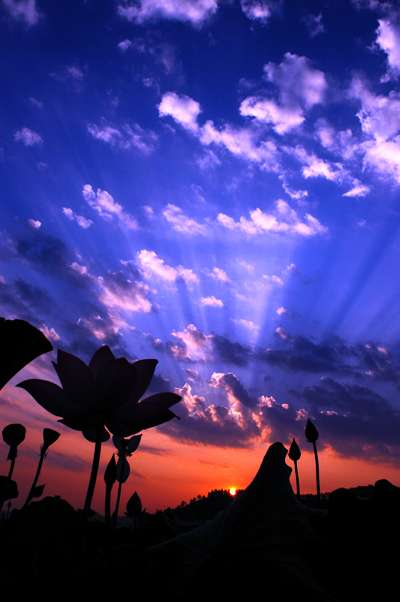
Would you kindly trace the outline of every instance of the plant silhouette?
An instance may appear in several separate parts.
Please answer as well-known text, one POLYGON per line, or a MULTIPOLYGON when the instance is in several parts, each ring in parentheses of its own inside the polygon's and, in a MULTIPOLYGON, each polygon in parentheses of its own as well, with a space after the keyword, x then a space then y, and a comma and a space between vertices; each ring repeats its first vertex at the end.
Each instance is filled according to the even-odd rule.
POLYGON ((37 470, 32 485, 24 505, 25 508, 34 497, 38 497, 36 489, 37 488, 37 484, 43 463, 47 453, 49 447, 58 440, 61 434, 52 429, 44 428, 43 433, 43 444, 41 445, 39 461, 37 470))
POLYGON ((314 452, 316 473, 316 479, 317 495, 318 507, 320 507, 321 500, 320 483, 319 462, 317 449, 316 442, 319 435, 318 431, 309 418, 306 424, 305 430, 305 434, 307 441, 312 443, 314 452))
POLYGON ((141 435, 132 436, 130 439, 120 438, 114 435, 113 438, 113 442, 118 451, 117 450, 118 460, 116 466, 116 479, 119 483, 115 510, 113 516, 113 524, 116 525, 121 495, 122 485, 128 479, 130 472, 130 467, 128 459, 137 449, 141 440, 141 435))
POLYGON ((102 443, 110 438, 110 432, 120 437, 128 437, 138 432, 162 424, 177 416, 169 408, 181 400, 180 396, 169 392, 156 394, 139 401, 149 386, 158 360, 139 360, 130 364, 125 358, 116 359, 108 346, 103 346, 96 351, 88 365, 74 355, 58 350, 58 363, 52 362, 60 380, 61 387, 52 382, 39 379, 25 380, 17 385, 27 391, 44 409, 57 416, 61 416, 60 422, 73 429, 81 431, 85 438, 95 444, 92 466, 83 512, 83 521, 89 517, 98 471, 102 443))
MULTIPOLYGON (((309 418, 305 427, 305 438, 313 444, 316 472, 318 509, 307 507, 304 494, 301 498, 297 463, 302 454, 294 438, 288 453, 282 443, 276 442, 269 447, 254 480, 232 500, 226 492, 227 501, 207 517, 185 513, 192 508, 183 502, 177 509, 148 516, 137 491, 131 495, 126 505, 125 517, 133 522, 128 527, 112 524, 111 493, 116 482, 118 487, 114 518, 118 515, 122 487, 130 475, 129 457, 138 449, 142 435, 137 433, 172 419, 175 415, 169 408, 182 398, 172 393, 161 393, 141 399, 150 384, 157 361, 116 359, 108 347, 104 346, 97 351, 88 365, 75 356, 59 350, 57 363, 53 364, 62 385, 36 379, 26 380, 19 385, 66 426, 79 431, 94 444, 94 457, 83 511, 75 511, 69 503, 56 496, 33 501, 44 492, 37 484, 48 448, 61 436, 54 429, 44 428, 37 470, 23 508, 3 515, 0 525, 0 583, 15 588, 24 580, 42 595, 54 595, 60 585, 71 595, 84 590, 96 595, 114 594, 117 586, 119 595, 131 596, 133 586, 137 594, 178 601, 223 596, 234 600, 258 598, 261 581, 272 600, 307 599, 313 602, 352 602, 357 599, 388 599, 397 585, 397 561, 392 545, 400 536, 400 488, 379 479, 366 499, 343 489, 334 490, 322 510, 317 447, 318 431, 309 418), (111 436, 117 451, 113 453, 104 474, 105 491, 105 523, 94 518, 88 520, 99 464, 101 445, 111 436), (287 454, 295 466, 297 497, 290 484, 291 468, 284 463, 287 454)), ((26 322, 1 318, 0 325, 1 342, 10 348, 10 355, 0 367, 0 384, 2 388, 24 365, 53 348, 42 333, 26 322)), ((9 476, 0 476, 0 504, 18 497, 18 485, 12 478, 19 447, 25 440, 26 428, 16 422, 2 429, 3 442, 8 446, 9 476)))
POLYGON ((5 427, 2 432, 3 439, 6 444, 9 445, 9 452, 7 458, 10 462, 10 466, 6 482, 0 500, 0 511, 1 513, 4 502, 7 498, 9 482, 11 482, 17 456, 17 447, 24 441, 26 433, 26 428, 17 422, 16 424, 10 424, 5 427))
POLYGON ((28 322, 19 319, 11 320, 7 320, 1 316, 0 321, 0 339, 3 350, 0 371, 0 390, 23 368, 39 356, 53 350, 53 346, 48 340, 43 333, 28 322))
POLYGON ((288 455, 290 459, 294 462, 295 469, 296 485, 297 498, 300 499, 300 486, 298 468, 298 460, 299 460, 301 456, 301 452, 299 447, 297 443, 294 438, 293 438, 289 451, 288 455))

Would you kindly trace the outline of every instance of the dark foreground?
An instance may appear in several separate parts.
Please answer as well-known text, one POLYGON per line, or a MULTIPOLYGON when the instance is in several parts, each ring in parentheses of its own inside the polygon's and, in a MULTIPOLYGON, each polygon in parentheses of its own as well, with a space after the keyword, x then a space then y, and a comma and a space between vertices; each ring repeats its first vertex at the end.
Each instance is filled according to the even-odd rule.
POLYGON ((0 584, 15 594, 37 594, 53 599, 63 595, 88 596, 107 595, 128 596, 132 600, 144 595, 148 599, 177 600, 228 599, 233 600, 250 599, 327 601, 348 602, 356 600, 390 599, 398 587, 398 543, 400 532, 400 489, 387 481, 377 481, 370 496, 362 499, 349 490, 340 489, 330 494, 326 509, 315 509, 297 501, 289 482, 290 468, 285 464, 286 449, 276 442, 269 449, 253 482, 221 511, 208 521, 203 515, 182 520, 175 514, 157 513, 135 529, 122 527, 110 532, 101 521, 89 520, 81 533, 81 515, 64 500, 55 497, 32 503, 23 511, 15 511, 0 526, 0 584))

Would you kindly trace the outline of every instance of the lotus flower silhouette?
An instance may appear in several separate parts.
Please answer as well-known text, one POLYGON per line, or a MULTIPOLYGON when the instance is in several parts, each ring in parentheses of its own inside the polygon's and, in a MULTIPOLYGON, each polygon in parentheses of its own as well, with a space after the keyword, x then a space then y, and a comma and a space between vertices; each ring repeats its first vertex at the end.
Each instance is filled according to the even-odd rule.
POLYGON ((74 355, 58 350, 58 363, 53 362, 62 387, 52 382, 38 379, 29 379, 16 385, 27 391, 44 409, 57 416, 61 416, 60 422, 73 429, 81 431, 85 438, 95 444, 91 474, 83 510, 83 524, 88 518, 96 481, 100 458, 101 444, 109 439, 109 432, 120 437, 128 437, 142 430, 162 424, 177 416, 168 408, 181 400, 180 396, 169 392, 155 394, 139 402, 149 385, 158 362, 154 359, 139 360, 130 364, 125 358, 116 359, 107 344, 96 351, 88 365, 74 355))
POLYGON ((165 423, 176 416, 169 408, 182 399, 179 395, 169 392, 155 394, 139 402, 149 385, 157 363, 155 359, 140 360, 130 363, 124 358, 116 359, 107 345, 98 349, 88 365, 77 357, 61 350, 58 351, 57 363, 53 362, 62 386, 46 380, 34 379, 25 380, 17 385, 27 391, 41 406, 54 415, 61 417, 60 422, 73 429, 81 431, 86 439, 94 443, 98 440, 100 428, 102 441, 108 440, 110 432, 120 437, 127 437, 146 429, 165 423))

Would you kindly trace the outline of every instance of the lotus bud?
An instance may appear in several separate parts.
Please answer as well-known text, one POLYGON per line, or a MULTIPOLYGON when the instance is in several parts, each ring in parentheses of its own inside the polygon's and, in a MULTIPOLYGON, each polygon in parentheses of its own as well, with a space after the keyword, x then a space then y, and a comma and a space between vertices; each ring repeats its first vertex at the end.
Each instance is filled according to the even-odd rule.
POLYGON ((293 439, 289 451, 288 455, 290 459, 294 462, 295 462, 299 460, 301 456, 301 452, 299 447, 295 439, 293 439))
POLYGON ((48 428, 44 428, 43 433, 43 447, 46 451, 55 441, 57 441, 60 436, 60 433, 52 429, 48 428))
POLYGON ((308 418, 307 423, 305 429, 305 435, 308 442, 313 443, 318 440, 318 431, 312 422, 308 418))
POLYGON ((23 425, 16 423, 18 424, 11 424, 5 427, 2 432, 3 439, 6 444, 10 446, 9 454, 7 459, 11 460, 16 458, 17 454, 17 449, 18 445, 24 441, 26 433, 26 429, 23 425))
POLYGON ((139 496, 136 491, 134 493, 128 501, 126 506, 126 510, 128 510, 124 513, 130 518, 138 518, 140 515, 142 511, 142 504, 139 496))
POLYGON ((113 454, 106 468, 104 475, 104 480, 107 487, 112 487, 116 480, 116 465, 115 458, 114 454, 113 454))

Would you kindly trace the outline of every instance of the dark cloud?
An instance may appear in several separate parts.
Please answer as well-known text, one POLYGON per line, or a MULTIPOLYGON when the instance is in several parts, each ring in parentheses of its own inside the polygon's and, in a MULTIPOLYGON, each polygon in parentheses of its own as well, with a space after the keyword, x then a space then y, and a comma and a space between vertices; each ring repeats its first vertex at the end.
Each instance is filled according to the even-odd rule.
POLYGON ((216 385, 224 390, 230 394, 239 402, 248 408, 255 408, 257 404, 257 399, 249 395, 249 394, 240 381, 238 377, 231 373, 227 373, 220 376, 216 385))
POLYGON ((276 339, 277 343, 276 348, 260 349, 256 352, 256 357, 260 360, 270 365, 276 365, 296 372, 301 371, 313 373, 330 373, 339 371, 342 375, 354 372, 354 366, 351 365, 350 359, 353 355, 350 351, 340 340, 336 338, 331 341, 325 341, 321 343, 316 343, 302 335, 292 336, 279 327, 276 332, 276 339))
POLYGON ((364 345, 357 346, 356 351, 360 359, 360 362, 368 376, 374 380, 393 383, 396 387, 400 387, 400 369, 399 356, 397 353, 394 357, 385 347, 377 345, 374 343, 369 342, 364 345))
POLYGON ((233 364, 239 366, 246 366, 248 363, 252 355, 251 349, 239 343, 231 341, 225 337, 217 335, 213 335, 213 347, 220 360, 228 364, 233 364))
POLYGON ((380 456, 387 461, 400 457, 400 412, 384 397, 367 387, 354 384, 340 383, 330 378, 325 378, 317 385, 305 388, 302 395, 315 419, 316 426, 320 432, 321 443, 330 445, 338 452, 346 456, 369 457, 376 459, 380 456))

